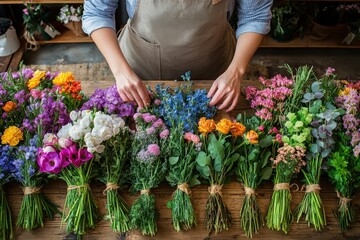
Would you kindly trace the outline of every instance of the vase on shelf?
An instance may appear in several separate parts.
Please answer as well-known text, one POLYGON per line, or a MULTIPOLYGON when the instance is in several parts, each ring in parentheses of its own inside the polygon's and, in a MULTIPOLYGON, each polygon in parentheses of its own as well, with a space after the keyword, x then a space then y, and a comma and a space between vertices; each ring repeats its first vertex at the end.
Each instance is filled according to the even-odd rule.
POLYGON ((71 21, 71 22, 64 24, 64 26, 73 32, 75 36, 80 37, 82 37, 86 36, 82 29, 82 21, 71 21))

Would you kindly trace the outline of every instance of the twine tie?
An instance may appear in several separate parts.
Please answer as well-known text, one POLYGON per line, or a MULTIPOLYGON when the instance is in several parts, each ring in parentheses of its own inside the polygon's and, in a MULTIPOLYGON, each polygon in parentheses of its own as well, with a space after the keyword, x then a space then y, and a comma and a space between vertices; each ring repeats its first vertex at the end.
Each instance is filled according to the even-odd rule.
POLYGON ((218 195, 222 196, 222 192, 221 192, 223 185, 219 185, 216 184, 212 185, 208 188, 208 190, 211 195, 220 194, 218 195))

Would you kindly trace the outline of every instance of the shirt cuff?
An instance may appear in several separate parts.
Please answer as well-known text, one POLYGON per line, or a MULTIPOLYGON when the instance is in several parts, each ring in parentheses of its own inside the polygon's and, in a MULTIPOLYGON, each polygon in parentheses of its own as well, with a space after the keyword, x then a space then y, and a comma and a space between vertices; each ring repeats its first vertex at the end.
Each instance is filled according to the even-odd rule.
POLYGON ((82 20, 82 28, 85 33, 89 35, 94 31, 101 28, 112 28, 115 32, 115 22, 111 18, 93 17, 88 17, 82 20))
POLYGON ((249 32, 257 33, 266 35, 265 34, 269 33, 270 29, 270 24, 265 22, 249 22, 238 27, 236 31, 236 38, 238 38, 241 34, 249 32))

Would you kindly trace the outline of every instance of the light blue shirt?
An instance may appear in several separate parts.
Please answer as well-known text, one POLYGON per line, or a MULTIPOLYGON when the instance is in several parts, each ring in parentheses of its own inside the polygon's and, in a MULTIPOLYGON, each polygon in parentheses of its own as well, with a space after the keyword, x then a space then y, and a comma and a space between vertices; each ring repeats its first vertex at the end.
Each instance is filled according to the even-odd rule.
MULTIPOLYGON (((236 33, 236 37, 239 37, 242 33, 251 32, 262 34, 267 34, 270 30, 271 11, 272 1, 268 0, 237 0, 238 19, 236 33)), ((118 7, 119 0, 84 0, 84 12, 82 20, 83 22, 83 29, 85 33, 90 34, 95 30, 101 28, 111 28, 115 30, 115 12, 118 7)), ((132 18, 136 7, 137 0, 126 0, 126 6, 129 17, 132 18)), ((235 7, 235 0, 228 0, 228 16, 231 16, 235 7)))

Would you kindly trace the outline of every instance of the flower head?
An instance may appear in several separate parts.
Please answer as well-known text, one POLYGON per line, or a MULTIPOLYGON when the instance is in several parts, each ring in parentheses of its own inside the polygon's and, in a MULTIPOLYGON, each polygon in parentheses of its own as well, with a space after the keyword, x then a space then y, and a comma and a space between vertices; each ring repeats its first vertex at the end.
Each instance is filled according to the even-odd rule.
POLYGON ((156 144, 150 144, 149 146, 148 144, 147 150, 151 155, 158 156, 160 155, 160 147, 156 144))
POLYGON ((14 146, 18 145, 18 144, 22 139, 23 141, 23 133, 20 128, 19 128, 15 126, 10 126, 9 128, 5 129, 4 133, 1 138, 2 142, 2 144, 9 144, 10 146, 14 146))
POLYGON ((32 78, 28 80, 27 85, 29 90, 36 88, 40 83, 41 81, 45 76, 46 75, 45 71, 40 71, 38 70, 33 73, 33 77, 32 78))
POLYGON ((16 108, 17 104, 16 103, 12 101, 7 101, 9 102, 6 102, 4 106, 2 108, 5 112, 9 112, 16 108))
POLYGON ((211 132, 216 129, 216 125, 213 119, 206 119, 205 117, 201 117, 198 123, 198 129, 201 134, 206 134, 211 132))
POLYGON ((233 137, 241 136, 245 133, 246 129, 246 127, 242 124, 237 122, 233 122, 231 127, 230 130, 233 137))
POLYGON ((257 144, 258 142, 258 135, 254 130, 250 130, 245 136, 249 143, 252 144, 257 144))
POLYGON ((232 126, 233 126, 233 122, 231 120, 224 118, 220 120, 216 125, 216 130, 222 133, 223 134, 227 134, 229 133, 232 126))

